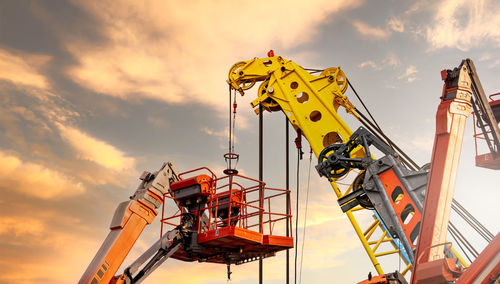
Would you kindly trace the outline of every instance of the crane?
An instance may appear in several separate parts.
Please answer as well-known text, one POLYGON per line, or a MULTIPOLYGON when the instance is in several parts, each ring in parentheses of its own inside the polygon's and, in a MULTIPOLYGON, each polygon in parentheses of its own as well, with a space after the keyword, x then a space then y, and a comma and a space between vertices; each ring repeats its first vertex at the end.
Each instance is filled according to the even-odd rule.
MULTIPOLYGON (((257 82, 261 82, 257 94, 258 98, 252 102, 253 108, 260 104, 263 109, 271 112, 282 111, 297 131, 305 136, 318 159, 317 169, 320 176, 327 177, 338 198, 339 204, 348 217, 380 277, 369 283, 388 283, 405 280, 400 273, 384 274, 377 257, 398 252, 407 265, 402 274, 406 274, 416 264, 424 263, 412 275, 415 283, 439 283, 456 279, 467 265, 457 252, 450 246, 443 249, 452 197, 465 120, 473 107, 491 152, 482 166, 498 169, 500 133, 495 116, 484 94, 472 61, 468 59, 463 61, 459 68, 442 72, 445 83, 442 99, 437 115, 437 134, 430 168, 415 168, 403 153, 384 135, 389 145, 362 127, 353 133, 336 113, 341 105, 349 114, 374 128, 344 95, 348 82, 340 68, 327 68, 317 77, 298 65, 270 52, 266 58, 237 62, 230 70, 227 83, 242 94, 257 82), (375 209, 376 221, 362 233, 353 213, 362 208, 375 209), (346 192, 341 192, 335 182, 354 168, 360 169, 360 173, 346 192), (404 249, 396 249, 391 252, 375 252, 384 241, 403 245, 404 249), (377 226, 383 227, 384 233, 376 243, 368 240, 377 226), (369 148, 372 144, 386 156, 377 160, 373 159, 369 148), (438 265, 429 267, 429 251, 437 255, 438 265), (471 101, 471 94, 475 94, 475 99, 471 101), (419 278, 415 275, 426 275, 419 278)), ((481 262, 494 263, 491 257, 481 262)), ((499 269, 497 264, 492 273, 499 269)))
MULTIPOLYGON (((364 116, 354 107, 345 94, 348 86, 348 82, 344 73, 339 67, 326 68, 318 75, 314 75, 292 61, 285 59, 270 52, 267 58, 256 58, 246 61, 237 62, 231 68, 228 75, 228 84, 243 95, 245 91, 254 86, 257 82, 261 82, 257 92, 257 98, 250 103, 258 114, 260 104, 263 110, 271 112, 283 112, 293 127, 307 139, 316 157, 320 157, 321 152, 330 145, 340 142, 346 143, 354 133, 341 118, 338 113, 341 107, 350 115, 359 120, 363 120, 364 116)), ((407 257, 405 251, 398 249, 400 242, 384 229, 384 223, 377 218, 369 224, 360 224, 355 214, 359 211, 365 209, 361 206, 357 206, 344 211, 347 216, 371 261, 378 274, 384 274, 379 258, 391 254, 399 254, 407 266, 405 272, 411 269, 411 260, 407 257), (393 244, 393 249, 386 249, 379 245, 384 242, 393 244), (380 237, 374 238, 374 233, 377 229, 386 232, 380 237)), ((336 195, 340 199, 346 196, 354 189, 351 185, 345 192, 341 190, 335 180, 348 173, 351 169, 344 169, 335 170, 329 182, 336 195)), ((365 149, 355 146, 349 154, 351 158, 365 158, 365 149)))
MULTIPOLYGON (((471 59, 465 60, 458 68, 442 72, 445 83, 441 104, 438 108, 436 140, 430 167, 419 167, 372 122, 351 103, 345 94, 349 83, 340 67, 327 68, 314 75, 304 68, 271 52, 266 58, 237 62, 229 71, 227 84, 242 95, 260 81, 257 97, 251 104, 257 111, 283 112, 298 134, 306 138, 318 159, 317 172, 328 179, 337 197, 342 210, 347 216, 378 274, 362 283, 405 283, 405 273, 412 271, 413 283, 442 283, 458 279, 456 283, 466 283, 470 280, 496 277, 500 272, 500 234, 496 237, 471 266, 463 272, 466 263, 445 239, 464 124, 472 108, 482 133, 475 136, 487 140, 491 152, 478 158, 478 166, 500 170, 500 133, 498 126, 499 113, 497 103, 488 104, 471 59), (407 266, 403 271, 385 274, 378 258, 397 253, 407 266), (365 125, 353 132, 338 114, 340 107, 365 125), (366 209, 374 210, 374 221, 363 230, 354 213, 366 209), (360 172, 347 190, 342 192, 337 183, 338 179, 350 173, 355 168, 360 172), (376 160, 369 147, 376 147, 384 156, 376 160), (394 250, 382 250, 381 243, 390 243, 394 250), (383 231, 380 237, 372 239, 376 229, 383 231)), ((218 177, 209 169, 204 167, 180 173, 173 162, 166 162, 157 172, 144 172, 140 177, 141 183, 129 200, 118 205, 110 226, 110 232, 78 283, 140 283, 167 259, 227 264, 230 279, 230 264, 241 264, 270 256, 293 247, 292 227, 283 226, 287 232, 273 232, 276 222, 291 221, 290 203, 284 213, 271 211, 271 202, 284 195, 288 203, 290 191, 267 187, 265 182, 243 176, 229 166, 223 177, 218 177), (143 230, 157 216, 160 205, 162 210, 160 239, 120 274, 115 275, 143 230), (173 215, 165 216, 166 201, 172 201, 177 211, 173 215)), ((230 152, 225 155, 226 159, 232 160, 238 155, 230 152)))

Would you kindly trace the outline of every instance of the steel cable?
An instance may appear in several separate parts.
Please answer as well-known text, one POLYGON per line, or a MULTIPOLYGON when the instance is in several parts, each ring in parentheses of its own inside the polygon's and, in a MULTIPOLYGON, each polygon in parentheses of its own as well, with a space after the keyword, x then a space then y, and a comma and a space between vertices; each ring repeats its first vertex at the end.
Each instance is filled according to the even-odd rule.
POLYGON ((452 205, 456 205, 457 207, 463 211, 463 213, 467 215, 471 220, 472 221, 490 238, 489 243, 494 237, 494 235, 480 222, 467 210, 466 210, 464 206, 460 204, 457 200, 453 199, 452 201, 452 205))
POLYGON ((296 180, 296 206, 295 233, 296 237, 295 244, 295 249, 294 268, 294 283, 297 284, 297 271, 298 243, 298 228, 299 214, 298 216, 299 208, 299 184, 300 166, 300 162, 301 150, 302 149, 298 148, 297 159, 297 166, 296 175, 297 173, 296 180))
POLYGON ((312 147, 310 151, 309 164, 308 175, 307 184, 306 195, 305 210, 304 217, 303 236, 301 252, 300 268, 299 271, 300 272, 299 277, 299 284, 301 283, 302 275, 302 271, 303 257, 305 242, 306 230, 307 222, 308 202, 309 198, 310 180, 311 173, 312 157, 312 147))

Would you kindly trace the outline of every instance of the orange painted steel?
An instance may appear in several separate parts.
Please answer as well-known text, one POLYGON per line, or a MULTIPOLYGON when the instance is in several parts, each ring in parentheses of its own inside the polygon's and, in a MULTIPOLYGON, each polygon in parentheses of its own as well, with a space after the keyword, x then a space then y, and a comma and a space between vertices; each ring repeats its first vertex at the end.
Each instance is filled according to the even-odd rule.
POLYGON ((406 194, 406 190, 392 169, 379 174, 382 183, 396 214, 405 234, 407 239, 410 240, 410 244, 413 249, 416 245, 415 242, 421 222, 421 214, 417 209, 410 196, 406 194), (398 189, 402 191, 400 195, 398 189))
MULTIPOLYGON (((87 283, 95 284, 100 283, 109 283, 113 278, 124 260, 147 224, 151 223, 157 214, 155 210, 139 201, 131 200, 121 215, 120 223, 112 224, 110 232, 86 271, 79 282, 80 284, 87 283)), ((119 209, 117 209, 116 217, 118 213, 119 209)))
POLYGON ((386 275, 377 275, 379 276, 375 276, 370 279, 365 280, 358 283, 359 284, 385 284, 389 283, 387 278, 386 275))
POLYGON ((171 190, 174 191, 181 188, 197 184, 200 185, 201 194, 204 195, 208 195, 212 194, 211 189, 212 188, 211 184, 212 180, 210 176, 203 174, 179 181, 171 184, 171 190))

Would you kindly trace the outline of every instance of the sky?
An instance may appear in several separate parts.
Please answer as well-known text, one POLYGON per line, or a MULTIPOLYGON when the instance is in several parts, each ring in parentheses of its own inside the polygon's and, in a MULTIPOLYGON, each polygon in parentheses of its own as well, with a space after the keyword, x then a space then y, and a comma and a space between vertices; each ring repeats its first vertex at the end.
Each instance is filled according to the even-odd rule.
MULTIPOLYGON (((164 161, 174 161, 182 171, 207 166, 221 175, 225 165, 222 155, 227 151, 228 104, 227 75, 229 68, 238 61, 265 57, 268 49, 306 68, 341 67, 384 131, 421 165, 430 161, 435 127, 435 115, 442 89, 440 70, 456 68, 465 57, 473 59, 486 94, 500 93, 500 2, 496 0, 397 1, 393 0, 229 1, 0 1, 0 283, 74 283, 79 279, 107 234, 112 215, 119 202, 127 200, 138 184, 142 170, 157 171, 164 161)), ((362 281, 373 268, 346 217, 341 213, 331 187, 312 170, 308 184, 309 157, 306 143, 305 158, 300 164, 299 246, 303 251, 301 278, 304 283, 321 283, 328 279, 336 279, 336 284, 362 281), (305 243, 303 239, 307 187, 309 194, 305 243)), ((495 234, 499 232, 498 207, 500 175, 495 171, 474 167, 473 126, 468 120, 454 197, 495 234)), ((258 177, 258 120, 249 104, 255 97, 254 89, 238 99, 235 149, 241 155, 238 170, 249 177, 258 177)), ((264 118, 264 179, 270 187, 285 187, 284 116, 280 113, 265 113, 264 118)), ((166 279, 180 283, 226 283, 226 266, 169 260, 144 283, 164 283, 166 279)), ((264 261, 264 283, 285 283, 285 253, 264 261)), ((143 232, 124 264, 130 263, 159 237, 159 224, 157 220, 143 232)), ((233 268, 232 283, 257 283, 258 265, 251 263, 233 268)), ((386 272, 398 269, 398 259, 387 256, 386 272)), ((296 173, 296 151, 291 145, 291 177, 296 173)), ((472 233, 466 233, 479 250, 486 243, 472 233)), ((340 111, 347 124, 355 131, 359 123, 340 111)), ((349 89, 346 94, 355 105, 361 107, 349 89)), ((292 199, 296 196, 296 181, 291 179, 292 199)), ((370 221, 371 212, 364 212, 359 220, 370 221)))

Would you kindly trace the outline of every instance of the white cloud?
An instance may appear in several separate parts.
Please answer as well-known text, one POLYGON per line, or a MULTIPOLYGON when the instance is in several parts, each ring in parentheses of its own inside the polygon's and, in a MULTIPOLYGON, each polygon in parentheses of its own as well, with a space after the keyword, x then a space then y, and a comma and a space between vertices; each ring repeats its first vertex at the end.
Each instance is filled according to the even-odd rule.
POLYGON ((489 69, 491 69, 495 67, 500 65, 500 59, 499 59, 492 61, 488 66, 489 69))
POLYGON ((417 79, 416 74, 418 72, 417 68, 413 65, 409 65, 411 66, 408 66, 404 74, 403 74, 399 76, 398 77, 399 80, 407 80, 407 82, 412 82, 416 80, 417 79))
POLYGON ((458 50, 466 51, 472 48, 493 44, 500 48, 500 10, 500 6, 497 1, 489 0, 468 1, 466 0, 446 0, 438 3, 435 7, 435 14, 432 24, 426 28, 426 39, 430 44, 432 49, 438 49, 446 47, 460 49, 458 50))
POLYGON ((365 61, 359 64, 358 67, 362 69, 368 67, 372 68, 373 69, 378 70, 378 68, 380 68, 374 61, 370 60, 366 61, 365 61))
MULTIPOLYGON (((217 138, 219 142, 219 147, 222 149, 227 149, 228 145, 228 141, 229 129, 227 126, 225 129, 219 130, 214 130, 210 128, 206 127, 204 127, 200 130, 204 133, 217 138)), ((235 134, 233 137, 233 143, 237 143, 238 141, 237 137, 235 134)))
POLYGON ((401 62, 399 58, 396 54, 392 53, 389 53, 384 59, 382 62, 385 66, 394 67, 400 66, 401 62))
POLYGON ((353 24, 357 31, 362 35, 367 38, 372 39, 386 39, 390 36, 391 32, 385 29, 378 27, 373 27, 363 22, 358 20, 359 21, 354 21, 353 24))
POLYGON ((358 67, 362 69, 367 67, 371 68, 375 70, 381 70, 387 67, 391 67, 395 68, 401 64, 401 62, 399 58, 396 54, 392 53, 389 53, 385 58, 378 63, 372 60, 365 61, 359 64, 358 67))
POLYGON ((479 59, 479 61, 487 61, 491 59, 491 54, 487 53, 483 54, 479 59))

